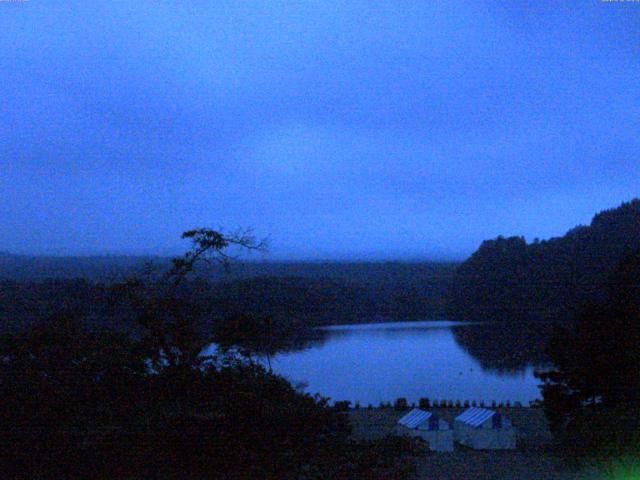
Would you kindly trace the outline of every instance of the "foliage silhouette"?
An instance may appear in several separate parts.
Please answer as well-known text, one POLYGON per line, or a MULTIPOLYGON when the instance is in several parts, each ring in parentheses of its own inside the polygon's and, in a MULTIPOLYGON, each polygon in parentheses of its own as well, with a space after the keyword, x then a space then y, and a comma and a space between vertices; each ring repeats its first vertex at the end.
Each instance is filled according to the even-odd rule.
POLYGON ((194 263, 209 254, 226 262, 224 237, 207 230, 198 230, 185 236, 195 239, 195 249, 174 264, 171 271, 158 275, 150 271, 145 279, 131 278, 112 292, 125 297, 132 306, 140 328, 132 334, 106 330, 67 315, 36 323, 29 328, 3 335, 0 346, 0 469, 7 478, 218 478, 223 479, 406 478, 412 471, 411 463, 403 460, 404 455, 412 453, 413 443, 402 439, 390 439, 377 443, 358 444, 350 439, 348 422, 344 414, 329 406, 326 399, 299 393, 283 378, 272 374, 246 357, 228 354, 201 356, 202 347, 211 339, 201 337, 191 323, 199 314, 190 310, 189 297, 183 294, 183 279, 193 271, 194 263))
POLYGON ((549 345, 549 356, 556 369, 537 374, 544 382, 542 389, 545 410, 552 429, 556 434, 559 441, 572 455, 582 455, 597 452, 617 455, 628 448, 638 447, 640 423, 640 251, 624 256, 611 278, 607 300, 601 303, 585 306, 574 327, 565 327, 558 330, 549 345))
POLYGON ((503 320, 513 324, 538 320, 557 321, 576 316, 578 306, 589 301, 601 301, 606 297, 607 282, 623 255, 640 247, 640 200, 635 199, 614 209, 604 211, 595 215, 590 225, 577 227, 567 232, 565 236, 527 244, 523 237, 499 238, 483 242, 477 251, 459 267, 453 280, 449 295, 449 313, 454 318, 470 320, 503 320))

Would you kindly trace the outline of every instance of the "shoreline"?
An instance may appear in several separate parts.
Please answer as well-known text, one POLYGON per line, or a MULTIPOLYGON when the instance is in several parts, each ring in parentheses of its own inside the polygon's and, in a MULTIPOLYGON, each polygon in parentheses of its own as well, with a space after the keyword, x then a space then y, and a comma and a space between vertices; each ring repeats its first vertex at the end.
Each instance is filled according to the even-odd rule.
MULTIPOLYGON (((416 480, 434 479, 447 480, 473 479, 478 480, 513 479, 524 480, 597 480, 602 476, 591 476, 591 472, 574 470, 554 449, 553 439, 542 408, 522 407, 507 408, 497 409, 512 421, 517 437, 515 450, 476 450, 454 443, 454 452, 434 452, 427 449, 409 460, 415 463, 417 472, 416 480)), ((398 420, 407 410, 396 410, 392 408, 350 409, 346 412, 350 422, 354 439, 369 441, 377 440, 393 434, 398 420)), ((464 408, 437 408, 429 409, 451 424, 455 416, 462 412, 464 408)))

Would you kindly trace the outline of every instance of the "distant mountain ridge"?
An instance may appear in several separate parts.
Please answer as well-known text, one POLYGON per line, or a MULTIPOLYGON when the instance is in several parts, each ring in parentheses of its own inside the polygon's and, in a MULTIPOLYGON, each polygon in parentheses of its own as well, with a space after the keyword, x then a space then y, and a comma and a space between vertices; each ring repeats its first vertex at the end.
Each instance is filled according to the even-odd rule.
POLYGON ((31 281, 39 281, 52 278, 63 279, 83 278, 90 280, 108 281, 120 275, 126 275, 136 269, 142 268, 147 263, 151 262, 156 263, 169 262, 161 257, 143 256, 36 256, 8 253, 10 252, 0 251, 0 280, 31 281))
POLYGON ((454 318, 468 320, 516 320, 520 321, 561 320, 572 317, 583 303, 602 299, 610 275, 626 251, 640 250, 640 199, 636 199, 596 214, 589 226, 579 226, 567 232, 564 236, 527 244, 523 237, 510 237, 484 241, 476 252, 458 268, 453 278, 447 301, 449 314, 454 318))
MULTIPOLYGON (((337 323, 359 323, 379 320, 419 320, 444 318, 446 292, 456 268, 457 263, 353 262, 234 262, 227 274, 221 267, 196 271, 198 278, 184 286, 196 296, 193 300, 203 310, 212 307, 211 319, 242 313, 254 313, 310 326, 337 323)), ((0 257, 0 329, 38 319, 71 306, 82 317, 95 317, 103 322, 116 321, 121 312, 109 312, 107 285, 141 269, 148 262, 167 267, 170 259, 159 257, 34 257, 9 255, 0 257)))
MULTIPOLYGON (((236 262, 228 274, 221 270, 197 272, 212 284, 218 284, 210 293, 225 313, 235 313, 246 309, 271 315, 306 319, 313 324, 366 321, 376 318, 404 320, 443 318, 463 320, 503 320, 520 322, 569 319, 584 302, 602 300, 610 275, 626 251, 640 250, 640 199, 636 199, 595 215, 590 225, 573 228, 561 237, 527 243, 523 237, 505 237, 484 241, 472 256, 461 264, 441 262, 236 262)), ((36 257, 0 252, 0 315, 24 317, 28 312, 18 314, 12 306, 25 303, 20 299, 42 290, 42 297, 51 299, 61 294, 52 295, 49 284, 20 286, 11 282, 43 282, 52 278, 64 280, 85 279, 92 283, 118 280, 150 263, 167 266, 170 259, 164 257, 106 256, 84 257, 36 257)))
MULTIPOLYGON (((267 262, 233 261, 228 271, 215 266, 198 269, 195 273, 213 281, 224 281, 265 277, 331 278, 366 284, 375 284, 381 281, 405 284, 414 284, 420 280, 430 280, 444 270, 448 276, 460 262, 442 261, 280 261, 267 262)), ((170 257, 150 256, 103 255, 89 256, 50 256, 14 254, 0 250, 0 280, 23 281, 39 281, 53 279, 82 279, 105 282, 140 271, 146 264, 153 264, 161 268, 170 266, 170 257)))

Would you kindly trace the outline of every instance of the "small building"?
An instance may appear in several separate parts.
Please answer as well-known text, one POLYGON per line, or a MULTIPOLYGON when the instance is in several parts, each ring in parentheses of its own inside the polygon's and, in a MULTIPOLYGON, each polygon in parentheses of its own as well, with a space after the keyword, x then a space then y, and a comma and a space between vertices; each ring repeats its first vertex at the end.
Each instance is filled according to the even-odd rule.
POLYGON ((516 431, 510 421, 498 412, 489 409, 473 407, 468 409, 454 419, 454 439, 461 444, 477 450, 506 449, 516 449, 516 431))
POLYGON ((453 432, 450 428, 448 423, 430 412, 415 408, 399 419, 396 428, 396 433, 400 435, 405 435, 422 438, 429 446, 430 450, 442 452, 452 452, 454 448, 453 441, 453 432))

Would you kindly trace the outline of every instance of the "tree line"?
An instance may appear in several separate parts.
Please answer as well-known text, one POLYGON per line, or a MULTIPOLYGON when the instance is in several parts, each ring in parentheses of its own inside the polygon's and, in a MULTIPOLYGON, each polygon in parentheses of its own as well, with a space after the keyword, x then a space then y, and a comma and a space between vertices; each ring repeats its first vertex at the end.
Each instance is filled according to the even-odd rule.
POLYGON ((208 337, 197 331, 194 322, 194 310, 180 290, 198 261, 226 262, 225 249, 234 242, 245 248, 258 248, 252 238, 226 236, 211 230, 199 229, 184 233, 194 247, 163 272, 153 272, 113 285, 113 300, 126 303, 137 328, 128 332, 85 321, 70 311, 1 336, 0 345, 0 470, 6 478, 214 478, 226 479, 409 478, 413 464, 407 460, 417 448, 409 439, 389 438, 376 442, 357 442, 351 439, 348 419, 326 399, 297 391, 291 384, 254 361, 249 353, 260 345, 249 344, 235 329, 219 329, 208 337), (223 347, 211 355, 204 355, 204 347, 215 340, 223 347))
POLYGON ((453 318, 465 320, 502 320, 510 322, 551 321, 563 322, 578 315, 582 304, 605 299, 607 294, 607 282, 623 256, 640 248, 640 200, 636 199, 616 207, 596 214, 589 226, 576 227, 562 237, 528 243, 521 237, 499 238, 485 241, 471 257, 459 266, 451 283, 447 302, 449 315, 453 318))

